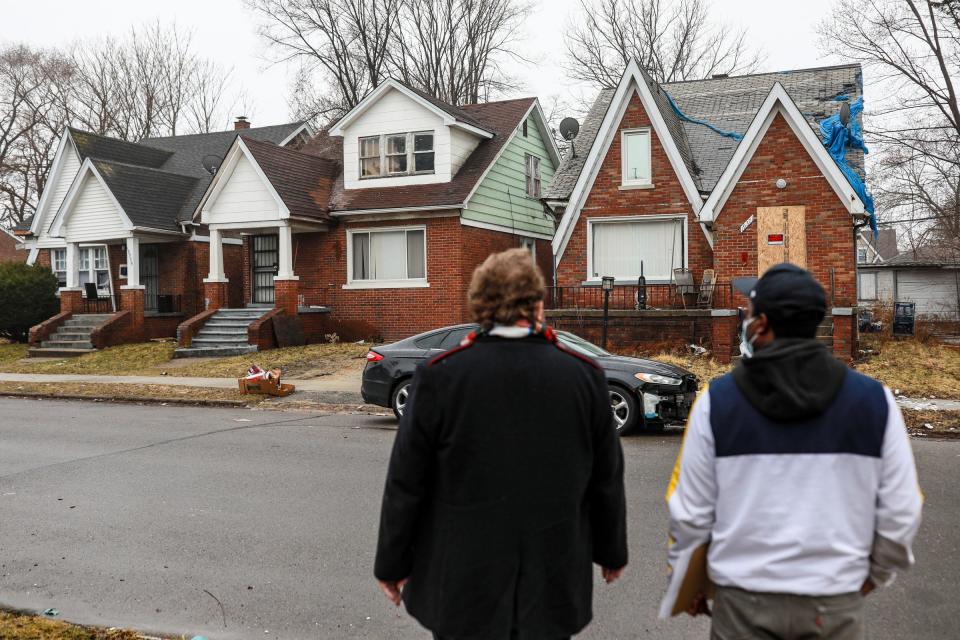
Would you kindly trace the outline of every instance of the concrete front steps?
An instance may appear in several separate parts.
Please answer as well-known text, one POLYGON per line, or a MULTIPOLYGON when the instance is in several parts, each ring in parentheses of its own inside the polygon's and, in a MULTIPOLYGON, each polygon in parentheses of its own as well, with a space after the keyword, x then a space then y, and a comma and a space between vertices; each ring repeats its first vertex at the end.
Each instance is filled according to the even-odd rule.
POLYGON ((96 350, 91 342, 90 336, 93 329, 110 318, 111 314, 75 314, 65 321, 38 347, 29 349, 28 353, 30 357, 72 357, 82 355, 96 350))
POLYGON ((257 351, 257 346, 248 343, 248 326, 263 316, 270 308, 240 308, 238 309, 218 309, 205 323, 193 339, 190 347, 176 349, 173 357, 216 357, 240 355, 257 351))

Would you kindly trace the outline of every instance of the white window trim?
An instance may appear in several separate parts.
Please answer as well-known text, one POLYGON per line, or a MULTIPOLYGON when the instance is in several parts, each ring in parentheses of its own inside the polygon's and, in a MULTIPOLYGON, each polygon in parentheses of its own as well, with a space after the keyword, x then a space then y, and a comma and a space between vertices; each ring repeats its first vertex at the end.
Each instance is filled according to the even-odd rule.
POLYGON ((112 276, 110 266, 110 259, 108 247, 104 244, 94 244, 92 245, 79 245, 78 266, 83 264, 85 252, 89 257, 89 263, 87 269, 83 269, 82 266, 78 267, 78 284, 79 282, 79 274, 84 271, 87 271, 87 276, 93 284, 97 282, 97 272, 104 271, 107 273, 107 285, 106 289, 98 287, 98 293, 112 296, 113 292, 112 276), (106 262, 106 268, 98 269, 96 266, 95 249, 103 249, 104 255, 106 262))
MULTIPOLYGON (((64 275, 63 282, 66 287, 67 267, 66 248, 51 248, 50 253, 51 269, 55 276, 59 273, 63 273, 64 275), (63 255, 63 270, 57 270, 57 261, 56 254, 61 251, 63 255)), ((58 289, 60 280, 58 275, 58 289)))
POLYGON ((643 127, 641 128, 624 129, 620 131, 621 141, 621 186, 626 187, 652 187, 652 140, 650 127, 643 127), (645 134, 647 139, 647 143, 648 165, 650 169, 650 175, 649 179, 639 179, 637 180, 627 179, 627 151, 626 138, 634 134, 645 134))
POLYGON ((524 153, 525 179, 525 195, 529 198, 538 200, 542 193, 542 179, 540 169, 540 157, 534 154, 528 153, 524 153), (531 187, 535 193, 529 192, 531 187), (526 183, 529 179, 529 185, 526 183))
POLYGON ((428 248, 426 225, 413 225, 411 226, 380 227, 348 229, 346 233, 347 255, 347 283, 341 287, 344 289, 375 289, 398 288, 424 288, 429 287, 428 258, 428 248), (384 232, 394 232, 396 231, 422 231, 424 235, 424 278, 395 279, 391 280, 353 280, 353 236, 356 234, 384 232))
MULTIPOLYGON (((588 218, 586 243, 587 247, 587 270, 584 284, 601 284, 602 276, 592 276, 593 270, 593 225, 599 223, 648 221, 683 220, 682 226, 684 254, 682 258, 682 266, 689 268, 689 248, 688 217, 683 214, 659 214, 655 215, 613 216, 588 218)), ((656 279, 647 279, 647 284, 669 284, 672 279, 672 274, 670 279, 666 280, 656 279)))
POLYGON ((422 130, 418 131, 402 132, 357 136, 358 164, 358 180, 372 180, 406 176, 431 175, 436 174, 436 144, 437 136, 435 130, 422 130), (387 138, 406 136, 407 171, 390 173, 387 168, 387 138), (379 175, 364 176, 362 166, 364 160, 375 156, 366 158, 361 154, 362 140, 379 137, 380 171, 379 175), (418 153, 414 150, 415 136, 431 134, 433 141, 433 147, 431 151, 422 151, 418 154, 434 153, 434 169, 428 170, 416 171, 416 157, 418 153))

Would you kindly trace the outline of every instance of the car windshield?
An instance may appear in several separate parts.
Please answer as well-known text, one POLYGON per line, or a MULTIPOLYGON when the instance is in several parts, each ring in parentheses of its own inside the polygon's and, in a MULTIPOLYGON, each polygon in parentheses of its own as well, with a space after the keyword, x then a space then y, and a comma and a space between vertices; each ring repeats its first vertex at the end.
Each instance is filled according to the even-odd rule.
POLYGON ((564 345, 590 357, 609 356, 610 353, 599 347, 571 333, 560 330, 557 334, 558 340, 564 345))

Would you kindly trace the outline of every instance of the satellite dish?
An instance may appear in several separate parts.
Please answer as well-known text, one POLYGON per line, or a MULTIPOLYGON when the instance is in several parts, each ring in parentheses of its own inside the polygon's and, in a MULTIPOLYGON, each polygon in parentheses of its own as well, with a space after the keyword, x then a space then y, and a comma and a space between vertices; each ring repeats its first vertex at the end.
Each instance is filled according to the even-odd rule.
POLYGON ((578 135, 579 129, 579 122, 574 118, 570 117, 566 117, 559 123, 559 130, 562 137, 568 141, 573 140, 578 135))
POLYGON ((222 162, 222 158, 220 156, 213 154, 207 154, 202 159, 202 165, 206 171, 208 171, 211 175, 215 174, 222 162))
POLYGON ((839 115, 840 121, 845 128, 849 122, 851 113, 850 112, 850 107, 849 103, 845 102, 841 104, 839 115))

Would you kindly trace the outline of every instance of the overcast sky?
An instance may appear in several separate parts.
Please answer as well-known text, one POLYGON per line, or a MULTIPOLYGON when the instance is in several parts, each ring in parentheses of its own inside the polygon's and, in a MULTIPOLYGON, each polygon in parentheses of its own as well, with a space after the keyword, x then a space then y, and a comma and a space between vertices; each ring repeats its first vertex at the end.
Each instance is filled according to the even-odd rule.
MULTIPOLYGON (((122 35, 132 26, 159 18, 163 22, 174 21, 193 30, 196 46, 200 53, 235 68, 239 80, 251 96, 254 107, 248 115, 255 126, 279 123, 290 119, 286 99, 289 83, 289 69, 268 63, 263 45, 256 34, 257 18, 248 11, 240 0, 49 0, 0 0, 0 42, 24 41, 37 46, 66 46, 76 38, 109 34, 122 35)), ((751 41, 766 53, 761 71, 802 68, 835 63, 821 57, 817 48, 815 26, 832 3, 828 0, 806 0, 802 2, 772 2, 768 0, 713 0, 712 7, 722 21, 747 27, 751 41)), ((567 79, 559 63, 563 53, 562 32, 580 0, 536 0, 536 9, 528 24, 522 45, 525 56, 535 61, 533 65, 519 64, 514 72, 524 85, 519 95, 536 95, 544 101, 555 95, 578 91, 567 79)))

